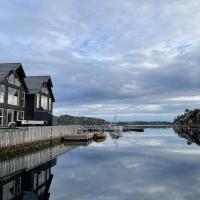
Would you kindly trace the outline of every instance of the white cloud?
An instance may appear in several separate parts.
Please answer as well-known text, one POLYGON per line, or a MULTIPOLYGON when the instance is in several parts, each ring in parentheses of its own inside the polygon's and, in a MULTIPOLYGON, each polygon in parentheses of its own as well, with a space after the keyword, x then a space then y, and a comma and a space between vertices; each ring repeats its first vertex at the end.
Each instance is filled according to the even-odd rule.
POLYGON ((86 114, 107 116, 114 112, 120 113, 118 117, 142 112, 144 118, 151 112, 152 116, 156 113, 158 120, 161 114, 167 116, 178 113, 186 108, 199 107, 200 80, 198 75, 200 71, 199 65, 200 41, 199 37, 200 33, 199 21, 200 17, 200 2, 194 0, 190 1, 184 0, 153 1, 121 0, 117 1, 111 0, 90 0, 86 1, 74 0, 56 2, 52 0, 47 2, 35 1, 8 1, 2 0, 0 11, 0 23, 2 28, 0 34, 0 62, 22 62, 28 74, 46 73, 53 77, 56 100, 55 113, 63 114, 67 112, 82 115, 86 114), (102 105, 99 109, 97 105, 102 105), (193 104, 188 105, 191 101, 193 104))

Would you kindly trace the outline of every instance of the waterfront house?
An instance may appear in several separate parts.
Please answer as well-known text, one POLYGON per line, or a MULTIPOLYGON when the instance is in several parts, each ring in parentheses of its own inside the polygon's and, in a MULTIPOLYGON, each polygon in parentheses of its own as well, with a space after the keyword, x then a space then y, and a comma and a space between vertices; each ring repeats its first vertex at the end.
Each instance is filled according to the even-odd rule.
POLYGON ((28 91, 27 86, 25 82, 26 75, 23 69, 23 67, 21 63, 1 63, 0 66, 0 126, 5 126, 10 122, 19 120, 23 120, 25 115, 25 95, 28 91))
POLYGON ((48 125, 52 125, 53 115, 52 116, 53 103, 55 100, 52 90, 53 84, 50 76, 27 76, 25 80, 26 83, 28 88, 28 92, 26 95, 26 115, 25 115, 27 120, 43 120, 48 122, 48 125))

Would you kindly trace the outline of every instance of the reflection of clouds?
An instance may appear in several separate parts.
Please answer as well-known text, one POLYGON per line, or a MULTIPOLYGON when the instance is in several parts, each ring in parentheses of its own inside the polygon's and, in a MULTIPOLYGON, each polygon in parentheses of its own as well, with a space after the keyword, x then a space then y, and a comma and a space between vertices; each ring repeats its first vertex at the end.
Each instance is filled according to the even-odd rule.
MULTIPOLYGON (((77 149, 62 156, 58 160, 58 164, 54 169, 54 177, 51 188, 52 199, 80 199, 85 199, 110 200, 108 199, 125 200, 134 199, 138 200, 173 199, 179 199, 183 200, 190 199, 197 199, 200 194, 199 190, 200 182, 199 174, 200 172, 200 164, 199 155, 200 149, 195 146, 187 146, 183 140, 174 135, 167 136, 163 134, 163 137, 158 139, 151 137, 152 130, 146 130, 146 132, 136 136, 127 134, 118 140, 118 148, 115 150, 113 141, 109 138, 104 143, 98 144, 94 143, 87 147, 82 147, 77 149), (149 142, 144 142, 146 137, 149 142)), ((172 130, 165 130, 166 133, 172 130)))
POLYGON ((169 150, 165 150, 170 152, 173 153, 183 154, 190 155, 200 155, 200 149, 187 149, 189 150, 181 149, 167 149, 169 150))
POLYGON ((161 186, 151 186, 147 188, 147 192, 150 193, 155 194, 153 193, 158 193, 165 192, 166 188, 165 190, 165 187, 161 186))

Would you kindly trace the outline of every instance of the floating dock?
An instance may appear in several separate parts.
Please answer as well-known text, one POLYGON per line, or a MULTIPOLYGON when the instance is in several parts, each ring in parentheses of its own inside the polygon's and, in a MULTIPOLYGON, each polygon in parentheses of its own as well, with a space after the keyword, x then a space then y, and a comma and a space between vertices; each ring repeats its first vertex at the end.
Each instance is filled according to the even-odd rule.
POLYGON ((64 141, 87 141, 93 139, 94 135, 94 133, 84 133, 82 134, 77 134, 67 135, 63 137, 64 141))

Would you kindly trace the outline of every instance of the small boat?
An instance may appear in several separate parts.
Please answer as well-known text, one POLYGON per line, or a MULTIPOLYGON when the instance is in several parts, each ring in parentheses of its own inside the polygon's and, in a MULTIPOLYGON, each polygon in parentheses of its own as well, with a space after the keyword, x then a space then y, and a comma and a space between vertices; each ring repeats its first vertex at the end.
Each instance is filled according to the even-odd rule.
POLYGON ((95 133, 94 135, 94 139, 105 138, 106 138, 106 134, 103 132, 98 132, 100 133, 95 133))
POLYGON ((93 140, 97 143, 99 143, 104 142, 106 139, 107 138, 98 138, 93 140))
POLYGON ((119 126, 115 125, 110 127, 112 128, 111 129, 115 132, 122 132, 123 130, 123 126, 119 126))

